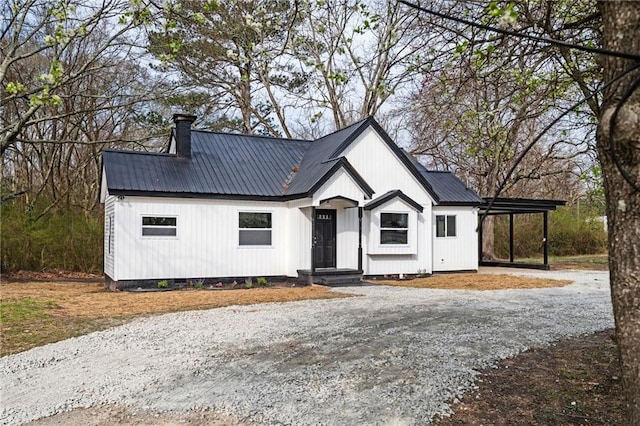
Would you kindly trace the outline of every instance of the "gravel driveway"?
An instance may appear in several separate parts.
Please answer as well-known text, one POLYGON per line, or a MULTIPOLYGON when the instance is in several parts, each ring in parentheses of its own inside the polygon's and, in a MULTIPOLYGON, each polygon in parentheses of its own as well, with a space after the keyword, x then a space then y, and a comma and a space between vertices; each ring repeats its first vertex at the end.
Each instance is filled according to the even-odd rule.
POLYGON ((169 412, 176 414, 211 409, 241 420, 260 424, 407 425, 428 423, 435 414, 448 412, 448 404, 472 387, 477 370, 532 346, 539 346, 558 339, 611 327, 613 323, 607 272, 526 272, 521 274, 573 279, 575 283, 561 288, 526 290, 476 291, 431 290, 381 286, 350 287, 335 289, 361 297, 246 306, 169 314, 138 320, 115 328, 52 344, 0 359, 2 409, 0 424, 19 424, 75 408, 115 404, 156 413, 169 412))

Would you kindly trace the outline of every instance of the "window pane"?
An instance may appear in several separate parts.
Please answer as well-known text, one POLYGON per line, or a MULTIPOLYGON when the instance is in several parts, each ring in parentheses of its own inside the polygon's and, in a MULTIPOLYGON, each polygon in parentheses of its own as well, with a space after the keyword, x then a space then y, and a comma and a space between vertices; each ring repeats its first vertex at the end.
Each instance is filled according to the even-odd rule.
POLYGON ((447 216, 447 236, 450 237, 455 237, 456 235, 456 216, 447 216))
POLYGON ((436 217, 436 237, 445 237, 445 216, 439 215, 437 216, 436 217))
POLYGON ((271 229, 271 213, 261 213, 243 212, 239 212, 239 228, 264 228, 271 229))
POLYGON ((171 226, 176 227, 176 217, 143 217, 142 222, 143 226, 151 225, 152 226, 171 226))
POLYGON ((400 213, 381 213, 381 228, 408 228, 408 214, 400 213))
POLYGON ((176 227, 165 227, 167 228, 159 227, 142 227, 142 236, 176 236, 176 227))
POLYGON ((260 245, 271 246, 271 230, 239 230, 239 245, 260 245))
POLYGON ((380 238, 381 238, 381 244, 407 244, 407 230, 382 230, 380 238))

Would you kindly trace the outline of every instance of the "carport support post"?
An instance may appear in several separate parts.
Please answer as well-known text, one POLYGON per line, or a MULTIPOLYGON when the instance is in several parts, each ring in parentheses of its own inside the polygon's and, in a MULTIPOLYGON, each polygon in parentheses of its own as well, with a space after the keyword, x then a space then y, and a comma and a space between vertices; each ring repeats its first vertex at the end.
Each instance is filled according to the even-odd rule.
POLYGON ((358 216, 359 234, 358 257, 358 270, 361 271, 363 270, 363 260, 362 237, 362 223, 363 211, 363 207, 358 207, 358 216))
POLYGON ((486 218, 487 214, 488 213, 484 213, 479 216, 478 229, 478 258, 479 266, 483 259, 483 255, 482 251, 483 243, 483 227, 484 219, 486 218))
POLYGON ((312 206, 311 211, 311 222, 312 226, 311 257, 311 267, 310 269, 312 276, 315 272, 315 260, 314 258, 316 242, 315 228, 316 214, 316 208, 312 206))
POLYGON ((543 215, 543 234, 544 232, 543 241, 543 264, 545 265, 546 269, 549 269, 548 258, 548 212, 544 210, 543 215))
POLYGON ((514 214, 510 212, 509 217, 509 250, 510 262, 513 263, 514 261, 514 214))

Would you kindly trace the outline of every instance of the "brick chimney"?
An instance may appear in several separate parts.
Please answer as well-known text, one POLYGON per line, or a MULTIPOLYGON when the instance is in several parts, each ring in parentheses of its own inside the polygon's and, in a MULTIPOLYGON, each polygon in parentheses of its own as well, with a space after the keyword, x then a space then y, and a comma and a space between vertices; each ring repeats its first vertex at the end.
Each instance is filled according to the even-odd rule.
POLYGON ((177 156, 183 158, 191 159, 191 126, 197 117, 193 115, 183 114, 173 114, 173 120, 175 124, 175 130, 176 152, 177 156))

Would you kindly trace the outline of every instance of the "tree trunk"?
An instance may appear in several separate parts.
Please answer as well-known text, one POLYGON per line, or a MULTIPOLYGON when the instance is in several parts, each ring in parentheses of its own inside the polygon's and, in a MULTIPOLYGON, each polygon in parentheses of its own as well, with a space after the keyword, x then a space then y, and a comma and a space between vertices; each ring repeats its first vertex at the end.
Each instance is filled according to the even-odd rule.
POLYGON ((495 216, 488 216, 483 219, 482 240, 482 260, 491 261, 495 260, 494 244, 495 220, 495 216))
MULTIPOLYGON (((602 167, 607 206, 609 241, 609 258, 610 278, 617 339, 628 415, 628 425, 640 426, 640 192, 638 188, 640 184, 640 89, 635 90, 628 99, 621 104, 621 100, 640 77, 640 70, 636 69, 604 92, 597 137, 598 156, 602 167), (609 123, 617 107, 618 111, 615 123, 609 123), (613 138, 609 138, 610 124, 614 127, 613 138)), ((605 49, 640 55, 640 3, 629 1, 600 1, 599 5, 603 22, 603 45, 605 49)), ((604 80, 608 81, 640 62, 606 56, 601 59, 604 67, 604 80)))

